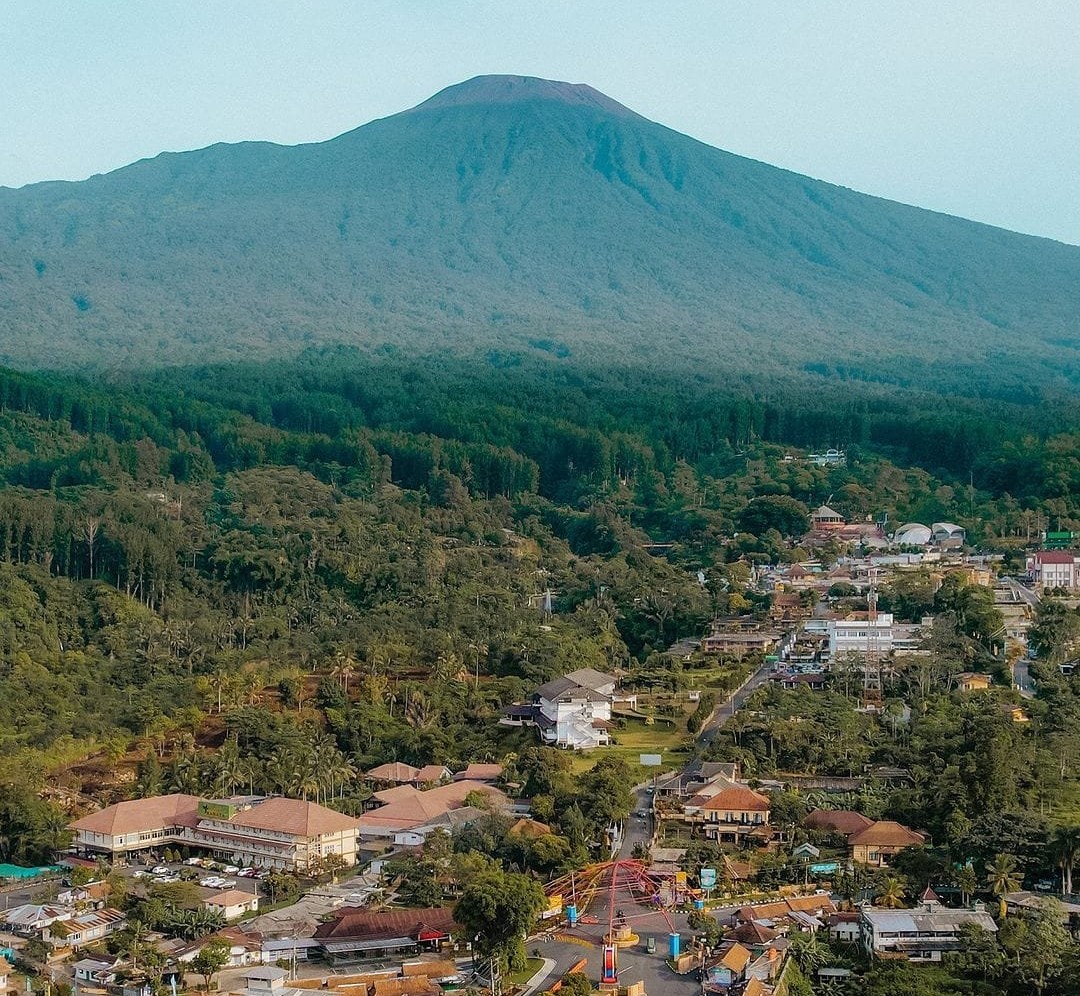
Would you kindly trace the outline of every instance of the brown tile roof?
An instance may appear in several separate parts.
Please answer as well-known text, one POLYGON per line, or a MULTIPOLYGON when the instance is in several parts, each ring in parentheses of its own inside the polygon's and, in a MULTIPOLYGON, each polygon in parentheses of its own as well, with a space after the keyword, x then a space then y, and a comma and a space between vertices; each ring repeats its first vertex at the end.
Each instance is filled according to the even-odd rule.
POLYGON ((778 936, 776 931, 760 923, 752 921, 738 925, 729 936, 735 940, 745 944, 767 944, 778 936))
POLYGON ((420 909, 398 909, 373 912, 353 907, 339 909, 336 919, 320 925, 313 935, 320 940, 381 940, 403 937, 415 939, 423 932, 434 932, 442 935, 453 934, 460 929, 454 920, 452 908, 420 909))
POLYGON ((195 816, 199 801, 198 797, 184 794, 172 794, 122 802, 83 817, 70 825, 72 829, 117 836, 140 831, 165 828, 189 820, 195 816))
POLYGON ((912 830, 894 821, 878 821, 865 829, 849 837, 849 845, 917 846, 925 842, 925 835, 912 830))
POLYGON ((846 835, 850 835, 864 830, 873 824, 872 820, 858 812, 847 810, 828 810, 816 809, 809 813, 804 820, 805 825, 814 829, 831 830, 846 835))
POLYGON ((524 817, 522 817, 509 827, 508 834, 515 834, 523 837, 532 838, 548 835, 553 833, 552 828, 547 824, 524 817))
POLYGON ((505 799, 505 794, 487 783, 468 781, 459 781, 424 791, 408 787, 392 790, 396 794, 387 804, 361 816, 360 826, 379 827, 402 829, 421 825, 450 811, 464 807, 466 798, 472 791, 478 791, 496 799, 505 799))
POLYGON ((494 763, 474 763, 468 765, 465 770, 454 775, 454 780, 496 781, 501 778, 504 772, 504 765, 494 763))
POLYGON ((416 781, 421 783, 426 782, 436 782, 444 778, 449 774, 444 765, 430 764, 419 769, 416 774, 416 781))
POLYGON ((257 898, 251 893, 236 889, 229 889, 208 897, 203 902, 204 905, 211 906, 230 907, 249 903, 252 899, 257 898))
POLYGON ((736 942, 720 957, 720 963, 735 973, 740 973, 753 958, 752 953, 742 945, 736 942))
POLYGON ((768 812, 771 806, 770 799, 748 788, 738 785, 730 785, 722 789, 717 793, 708 797, 701 805, 702 810, 723 811, 747 811, 768 812))
POLYGON ((270 798, 258 804, 251 809, 237 813, 231 822, 239 826, 279 831, 293 836, 307 838, 354 829, 359 826, 359 820, 307 801, 284 798, 270 798))
POLYGON ((415 780, 418 769, 410 765, 400 762, 390 762, 378 766, 366 772, 366 777, 378 781, 385 781, 406 784, 415 780))

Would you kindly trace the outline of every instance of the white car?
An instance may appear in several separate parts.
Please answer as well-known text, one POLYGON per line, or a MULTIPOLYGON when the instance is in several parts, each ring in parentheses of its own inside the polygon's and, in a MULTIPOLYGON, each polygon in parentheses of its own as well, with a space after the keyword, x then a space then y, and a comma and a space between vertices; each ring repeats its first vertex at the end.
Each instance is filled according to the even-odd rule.
POLYGON ((132 877, 136 879, 146 877, 148 873, 144 870, 140 869, 136 869, 132 874, 132 877))
POLYGON ((164 875, 154 876, 153 881, 157 884, 172 884, 180 881, 178 876, 166 874, 164 875))
POLYGON ((190 857, 184 861, 184 864, 188 866, 198 866, 202 864, 202 859, 198 857, 190 857))
POLYGON ((235 875, 239 873, 241 869, 237 866, 232 865, 228 865, 223 868, 224 874, 229 875, 235 875))
POLYGON ((151 874, 156 875, 164 875, 168 874, 169 870, 167 866, 163 865, 158 865, 151 869, 151 874))
POLYGON ((217 876, 210 876, 201 880, 200 879, 200 885, 208 888, 219 888, 223 880, 217 876))
POLYGON ((257 869, 251 867, 240 869, 237 873, 238 877, 247 878, 251 878, 257 876, 257 869))

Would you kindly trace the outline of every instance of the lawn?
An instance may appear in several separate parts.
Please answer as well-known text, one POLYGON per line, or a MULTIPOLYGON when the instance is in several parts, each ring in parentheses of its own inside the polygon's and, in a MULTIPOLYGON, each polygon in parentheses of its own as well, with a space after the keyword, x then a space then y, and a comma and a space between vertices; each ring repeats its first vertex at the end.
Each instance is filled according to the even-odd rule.
POLYGON ((543 958, 528 958, 525 968, 517 972, 512 973, 505 977, 503 981, 508 984, 514 986, 523 986, 530 981, 535 974, 540 970, 544 963, 543 958))

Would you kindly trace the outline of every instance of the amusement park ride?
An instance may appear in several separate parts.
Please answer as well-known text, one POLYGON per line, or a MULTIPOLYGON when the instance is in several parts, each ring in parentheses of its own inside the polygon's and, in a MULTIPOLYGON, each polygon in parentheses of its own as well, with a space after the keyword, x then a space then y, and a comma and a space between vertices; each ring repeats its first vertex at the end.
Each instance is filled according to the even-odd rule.
POLYGON ((659 918, 667 927, 669 956, 676 960, 680 953, 680 935, 671 916, 676 907, 693 898, 698 908, 703 908, 698 892, 688 888, 685 873, 656 874, 644 862, 634 859, 620 859, 592 865, 552 881, 546 890, 550 900, 561 900, 566 926, 562 939, 588 944, 602 943, 603 953, 600 983, 603 989, 618 987, 618 951, 636 945, 640 939, 634 928, 651 920, 655 927, 659 918), (601 938, 589 927, 605 928, 601 938))

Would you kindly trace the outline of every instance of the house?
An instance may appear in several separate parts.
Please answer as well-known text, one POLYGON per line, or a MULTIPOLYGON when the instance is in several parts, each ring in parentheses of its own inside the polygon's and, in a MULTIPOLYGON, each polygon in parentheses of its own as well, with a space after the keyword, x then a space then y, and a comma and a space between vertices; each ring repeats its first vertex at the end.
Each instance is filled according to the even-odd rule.
POLYGON ((244 914, 258 912, 258 898, 257 894, 235 889, 228 889, 206 898, 202 903, 206 909, 221 913, 226 921, 230 921, 241 918, 244 914))
POLYGON ((814 931, 823 927, 830 915, 836 912, 836 908, 828 895, 815 894, 801 896, 791 896, 776 900, 740 907, 734 917, 741 923, 754 923, 777 929, 788 925, 814 931))
POLYGON ((804 826, 815 830, 832 832, 848 837, 871 826, 875 822, 859 812, 848 810, 830 810, 816 809, 807 814, 803 822, 804 826))
POLYGON ((926 836, 893 821, 876 821, 868 827, 849 836, 848 841, 852 862, 879 868, 887 867, 888 859, 907 847, 922 846, 926 840, 926 836))
POLYGON ((722 947, 720 951, 705 963, 703 974, 703 983, 705 991, 727 991, 745 979, 746 969, 753 959, 753 953, 737 941, 722 947))
MULTIPOLYGON (((578 750, 591 749, 607 745, 610 741, 609 732, 612 728, 612 707, 615 701, 616 679, 591 668, 583 668, 540 686, 534 694, 532 700, 531 722, 539 728, 544 742, 555 746, 578 750)), ((636 697, 631 697, 627 700, 632 707, 636 707, 636 697)))
POLYGON ((106 908, 81 914, 49 924, 42 932, 42 940, 56 947, 76 950, 83 945, 100 940, 126 927, 127 923, 126 916, 118 909, 106 908))
POLYGON ((847 522, 844 517, 826 505, 822 505, 811 515, 812 527, 815 531, 836 531, 842 529, 847 522))
POLYGON ((365 773, 365 778, 373 782, 400 785, 416 784, 419 768, 400 762, 389 762, 375 767, 365 773))
POLYGON ((768 828, 771 803, 767 797, 745 786, 733 782, 716 784, 686 801, 683 814, 699 821, 706 837, 718 841, 738 844, 753 836, 765 841, 771 838, 771 832, 768 828))
POLYGON ((274 942, 264 938, 260 932, 244 930, 236 926, 230 926, 190 943, 174 954, 175 960, 181 964, 187 964, 194 960, 205 946, 213 940, 222 941, 228 949, 227 967, 234 968, 260 964, 265 961, 275 961, 282 957, 292 959, 306 956, 306 944, 310 942, 309 938, 289 938, 279 943, 284 946, 266 951, 274 942))
POLYGON ((10 932, 26 937, 39 936, 50 924, 69 918, 73 913, 72 908, 51 904, 23 904, 4 911, 3 922, 10 932))
POLYGON ((1080 590, 1080 553, 1068 550, 1044 550, 1035 552, 1026 559, 1027 573, 1032 577, 1035 588, 1040 592, 1059 588, 1071 591, 1080 590))
POLYGON ((285 984, 288 974, 285 969, 275 966, 261 966, 252 968, 243 973, 244 990, 246 994, 277 993, 285 992, 285 984))
POLYGON ((506 805, 508 801, 504 793, 488 783, 463 780, 425 790, 406 785, 398 786, 378 792, 374 797, 384 805, 365 813, 358 820, 359 833, 363 840, 392 840, 400 844, 421 843, 429 830, 446 825, 446 818, 456 812, 469 808, 473 819, 483 813, 469 805, 468 799, 474 792, 486 798, 488 805, 506 805), (397 840, 397 835, 408 832, 417 836, 417 840, 397 840))
POLYGON ((997 924, 979 902, 971 910, 943 908, 939 903, 928 902, 913 910, 887 910, 864 906, 859 913, 859 920, 865 951, 871 956, 881 958, 904 958, 913 962, 941 962, 944 954, 964 950, 961 929, 969 924, 977 926, 991 934, 997 933, 997 924))
POLYGON ((502 779, 504 772, 504 765, 495 763, 470 763, 464 770, 453 775, 453 781, 460 781, 464 780, 494 784, 502 779))
POLYGON ((65 906, 76 907, 92 906, 97 907, 104 905, 111 891, 107 882, 94 882, 81 887, 73 887, 57 892, 57 903, 65 906))
POLYGON ((117 973, 116 971, 117 959, 112 957, 104 956, 88 956, 75 962, 72 966, 75 981, 84 983, 91 987, 103 987, 115 981, 117 973))
POLYGON ((990 688, 991 683, 991 679, 989 675, 981 673, 969 672, 963 672, 955 676, 958 689, 963 692, 984 691, 990 688))
POLYGON ((443 944, 451 942, 460 929, 453 919, 452 908, 418 909, 398 909, 378 911, 348 907, 337 910, 334 919, 319 926, 314 933, 329 963, 416 954, 439 949, 443 944))
POLYGON ((858 912, 840 911, 829 916, 827 922, 830 940, 848 943, 855 943, 859 941, 861 936, 861 931, 858 912))
POLYGON ((179 845, 206 852, 239 865, 302 871, 317 859, 336 854, 348 867, 356 863, 359 820, 305 800, 274 797, 247 796, 211 801, 181 793, 117 803, 72 823, 75 851, 87 855, 106 854, 113 858, 179 845))
POLYGON ((749 652, 769 653, 775 648, 780 639, 778 634, 770 632, 727 631, 718 629, 701 639, 701 650, 706 653, 726 653, 740 658, 749 652))

